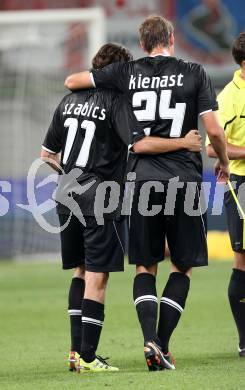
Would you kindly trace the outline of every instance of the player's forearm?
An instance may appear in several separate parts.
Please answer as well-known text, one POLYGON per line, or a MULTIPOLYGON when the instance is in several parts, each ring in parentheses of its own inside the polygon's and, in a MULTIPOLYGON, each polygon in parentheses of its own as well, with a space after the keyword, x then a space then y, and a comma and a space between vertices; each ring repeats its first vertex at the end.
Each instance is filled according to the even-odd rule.
POLYGON ((73 74, 67 77, 64 84, 66 88, 70 89, 71 90, 84 89, 89 88, 93 88, 94 86, 92 82, 91 75, 89 71, 83 71, 85 72, 81 72, 73 74))
POLYGON ((133 150, 135 153, 144 154, 157 154, 170 152, 175 151, 186 148, 186 141, 184 138, 172 139, 170 139, 163 138, 159 137, 147 136, 142 139, 134 144, 133 146, 133 150))
POLYGON ((51 168, 57 172, 60 172, 60 154, 56 154, 50 153, 42 149, 41 151, 41 155, 40 156, 42 160, 43 161, 48 164, 51 168))
MULTIPOLYGON (((245 159, 245 147, 242 147, 227 143, 227 153, 230 161, 231 160, 240 160, 245 159)), ((213 145, 208 145, 206 148, 208 156, 212 158, 217 158, 217 155, 212 146, 213 145)))
POLYGON ((46 161, 45 160, 45 159, 42 160, 48 164, 46 165, 48 165, 55 171, 59 173, 60 171, 59 167, 54 163, 53 163, 46 161))

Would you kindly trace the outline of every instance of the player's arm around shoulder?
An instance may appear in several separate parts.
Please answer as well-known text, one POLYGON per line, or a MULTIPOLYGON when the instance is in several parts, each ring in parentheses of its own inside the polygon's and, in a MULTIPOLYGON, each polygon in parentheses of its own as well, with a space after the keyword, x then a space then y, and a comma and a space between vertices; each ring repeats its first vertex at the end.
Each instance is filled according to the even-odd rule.
POLYGON ((67 77, 64 84, 67 88, 73 91, 78 89, 99 88, 108 88, 115 89, 124 93, 125 89, 127 76, 129 68, 128 67, 128 62, 112 62, 101 68, 95 69, 94 68, 90 71, 85 71, 73 74, 67 77))
POLYGON ((93 79, 93 76, 91 72, 89 71, 82 71, 84 72, 75 73, 67 77, 64 83, 64 86, 69 89, 72 90, 74 90, 83 89, 96 87, 95 86, 93 79))

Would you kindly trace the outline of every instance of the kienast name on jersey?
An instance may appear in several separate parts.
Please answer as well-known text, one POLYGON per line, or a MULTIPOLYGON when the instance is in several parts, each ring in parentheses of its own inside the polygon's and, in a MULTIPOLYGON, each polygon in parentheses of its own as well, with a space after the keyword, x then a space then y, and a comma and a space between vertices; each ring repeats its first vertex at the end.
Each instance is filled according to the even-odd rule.
POLYGON ((73 103, 67 104, 65 105, 65 109, 62 114, 65 115, 69 115, 84 116, 89 117, 100 120, 105 120, 106 118, 106 110, 103 108, 102 110, 99 106, 95 106, 94 103, 90 104, 87 102, 83 104, 78 103, 78 104, 73 103))
POLYGON ((184 75, 181 73, 177 75, 174 74, 169 76, 167 76, 167 75, 159 77, 160 76, 146 77, 142 77, 142 73, 137 76, 135 76, 131 75, 129 82, 129 90, 134 89, 144 89, 153 88, 151 89, 169 87, 179 86, 183 86, 183 79, 184 75))

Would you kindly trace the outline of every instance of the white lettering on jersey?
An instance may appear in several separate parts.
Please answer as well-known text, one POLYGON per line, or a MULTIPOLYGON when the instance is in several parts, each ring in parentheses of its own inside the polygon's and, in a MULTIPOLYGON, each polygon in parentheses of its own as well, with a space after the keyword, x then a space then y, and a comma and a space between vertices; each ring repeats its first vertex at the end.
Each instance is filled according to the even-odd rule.
POLYGON ((156 89, 158 89, 160 85, 160 77, 152 77, 151 86, 151 88, 156 89))
POLYGON ((86 101, 81 111, 81 115, 83 116, 87 116, 88 110, 89 110, 89 106, 87 102, 86 101))
POLYGON ((74 114, 76 115, 80 115, 82 110, 83 106, 82 104, 78 104, 74 110, 74 114))
POLYGON ((91 117, 97 119, 102 120, 102 121, 106 119, 106 109, 104 108, 102 109, 98 106, 94 106, 94 103, 90 104, 87 101, 83 104, 80 103, 76 104, 74 103, 66 104, 63 113, 63 115, 69 115, 82 116, 86 117, 91 118, 91 117))
POLYGON ((65 107, 65 111, 64 109, 63 115, 66 115, 69 104, 66 104, 65 107))
POLYGON ((99 110, 99 107, 97 106, 93 109, 92 116, 92 117, 96 119, 97 117, 98 119, 98 114, 95 113, 99 110))
POLYGON ((145 89, 152 88, 150 89, 167 88, 176 86, 181 87, 183 86, 183 79, 184 75, 180 73, 181 74, 175 75, 175 74, 168 76, 168 75, 148 77, 142 77, 141 73, 137 76, 130 75, 129 86, 129 90, 136 89, 145 89))
POLYGON ((72 112, 72 110, 75 105, 75 103, 71 103, 69 106, 67 113, 67 115, 70 115, 72 112))
POLYGON ((181 82, 181 79, 184 77, 183 74, 179 74, 178 76, 178 80, 177 85, 179 86, 183 86, 183 82, 181 82))
POLYGON ((136 77, 135 77, 132 75, 131 75, 129 83, 129 90, 132 89, 136 89, 136 83, 135 85, 136 81, 136 77))
POLYGON ((168 86, 168 76, 162 76, 160 84, 160 87, 163 88, 168 86))
POLYGON ((106 110, 104 109, 101 110, 101 116, 97 119, 101 120, 105 120, 106 116, 106 110))

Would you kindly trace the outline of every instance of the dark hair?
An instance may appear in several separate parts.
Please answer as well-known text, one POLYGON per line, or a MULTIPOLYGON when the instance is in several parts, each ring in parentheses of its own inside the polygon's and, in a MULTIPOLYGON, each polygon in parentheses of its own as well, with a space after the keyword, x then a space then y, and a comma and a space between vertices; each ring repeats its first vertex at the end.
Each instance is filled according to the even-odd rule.
POLYGON ((174 30, 172 23, 163 17, 159 16, 151 15, 144 20, 139 29, 140 41, 143 47, 149 54, 155 47, 160 46, 168 47, 170 43, 170 36, 174 30))
POLYGON ((232 54, 236 63, 240 65, 243 63, 241 62, 245 60, 245 32, 242 32, 235 40, 233 44, 232 50, 232 54))
POLYGON ((94 69, 99 69, 104 67, 105 66, 114 62, 129 61, 133 60, 133 57, 129 50, 128 50, 124 47, 118 44, 114 43, 107 43, 101 47, 97 53, 94 57, 92 61, 92 65, 94 69))

